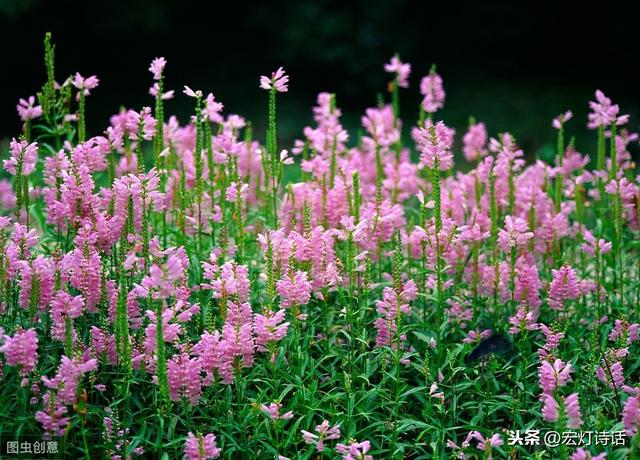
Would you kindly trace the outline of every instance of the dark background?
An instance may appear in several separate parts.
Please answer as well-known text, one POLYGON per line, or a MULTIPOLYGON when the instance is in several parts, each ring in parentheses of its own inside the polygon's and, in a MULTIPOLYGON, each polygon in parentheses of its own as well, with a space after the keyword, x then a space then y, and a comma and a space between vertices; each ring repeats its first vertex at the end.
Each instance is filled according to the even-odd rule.
POLYGON ((86 76, 96 73, 101 83, 88 100, 88 133, 97 135, 106 127, 109 115, 118 111, 121 104, 134 109, 154 103, 147 92, 152 80, 147 68, 155 56, 167 57, 166 89, 176 89, 176 98, 167 103, 166 113, 175 113, 185 123, 194 102, 182 94, 183 85, 213 93, 225 104, 225 113, 239 113, 252 120, 260 136, 266 111, 266 94, 258 88, 258 77, 283 65, 291 77, 290 92, 278 98, 281 146, 300 136, 302 128, 311 121, 311 108, 319 91, 336 91, 338 104, 343 110, 347 127, 356 131, 363 109, 376 104, 376 93, 385 90, 389 76, 381 68, 394 52, 413 65, 411 88, 400 95, 406 126, 416 121, 419 80, 435 62, 447 89, 447 103, 439 116, 462 132, 470 114, 486 122, 491 134, 509 130, 529 154, 546 155, 553 151, 554 134, 549 122, 553 116, 571 107, 576 117, 568 127, 569 133, 578 135, 578 149, 593 154, 594 135, 585 129, 588 100, 599 87, 633 117, 629 129, 638 131, 640 91, 635 70, 638 53, 637 23, 634 15, 612 5, 581 11, 559 2, 546 8, 539 1, 529 6, 475 2, 382 1, 276 0, 267 2, 105 1, 0 0, 0 60, 2 64, 0 100, 0 139, 16 135, 21 127, 14 108, 18 98, 36 94, 46 78, 41 54, 44 33, 51 30, 56 46, 56 77, 60 81, 77 70, 86 76))

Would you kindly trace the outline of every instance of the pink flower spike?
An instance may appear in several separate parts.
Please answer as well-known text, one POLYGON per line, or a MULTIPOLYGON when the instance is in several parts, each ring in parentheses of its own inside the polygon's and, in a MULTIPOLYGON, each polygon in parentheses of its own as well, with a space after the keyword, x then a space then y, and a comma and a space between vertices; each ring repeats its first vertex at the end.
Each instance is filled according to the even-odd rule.
POLYGON ((285 70, 281 67, 276 71, 271 73, 271 77, 263 76, 260 77, 260 88, 267 90, 273 89, 279 92, 287 92, 288 88, 289 76, 285 74, 285 70))
POLYGON ((152 62, 148 70, 153 74, 153 80, 160 80, 162 76, 163 71, 166 64, 166 61, 164 57, 156 57, 152 62))
POLYGON ((577 393, 573 393, 565 398, 565 411, 569 420, 567 426, 568 428, 573 429, 578 429, 582 424, 580 407, 577 393))
POLYGON ((559 115, 553 119, 552 124, 552 126, 556 129, 561 129, 564 124, 565 123, 570 120, 573 116, 572 112, 569 110, 564 113, 559 115))
POLYGON ((570 460, 605 460, 607 456, 607 453, 602 453, 594 456, 583 448, 579 448, 571 455, 570 460))
POLYGON ((595 93, 596 101, 590 101, 589 104, 592 112, 588 114, 588 122, 587 127, 590 129, 595 129, 599 127, 606 127, 613 124, 620 125, 626 124, 629 119, 629 115, 623 115, 618 118, 619 108, 618 104, 612 104, 611 99, 605 96, 603 92, 597 89, 595 93))
POLYGON ((199 90, 195 91, 193 90, 189 87, 185 85, 184 88, 183 93, 188 96, 191 97, 195 98, 202 97, 202 92, 199 90))
MULTIPOLYGON (((154 83, 149 89, 149 94, 155 97, 158 95, 159 87, 159 86, 158 82, 154 82, 154 83)), ((173 98, 175 93, 173 89, 169 91, 165 92, 161 95, 161 99, 164 100, 168 100, 173 98)))
POLYGON ((324 420, 323 422, 315 427, 316 434, 303 430, 301 430, 305 444, 311 444, 315 445, 318 452, 322 452, 324 449, 324 441, 329 440, 338 439, 340 436, 340 429, 338 424, 331 428, 328 421, 324 420))
POLYGON ((3 336, 4 343, 0 348, 0 353, 4 353, 6 359, 6 363, 11 366, 18 366, 20 369, 20 375, 25 376, 29 375, 36 367, 38 359, 38 338, 35 329, 32 328, 27 330, 18 329, 12 337, 5 335, 3 336))
POLYGON ((558 410, 559 406, 556 400, 552 394, 543 393, 540 398, 543 403, 542 414, 544 420, 548 422, 556 422, 558 419, 558 410))
POLYGON ((543 393, 548 394, 552 394, 557 387, 564 386, 570 379, 570 375, 572 371, 572 367, 570 363, 565 363, 559 359, 556 359, 553 365, 547 361, 543 361, 539 369, 539 382, 543 393))
POLYGON ((423 78, 420 85, 420 91, 424 98, 422 102, 422 108, 428 113, 434 113, 439 109, 443 108, 446 94, 443 87, 442 77, 433 71, 428 75, 423 78))
POLYGON ((398 56, 393 56, 388 64, 385 64, 384 68, 386 72, 392 73, 396 74, 397 83, 399 87, 406 88, 409 86, 408 80, 411 70, 411 64, 401 62, 398 56))
POLYGON ((18 141, 14 138, 10 144, 10 158, 3 161, 4 168, 12 175, 16 176, 19 172, 23 176, 28 176, 35 171, 38 153, 38 145, 36 142, 29 144, 24 140, 18 141), (21 171, 17 171, 18 166, 22 167, 21 171))
POLYGON ((437 159, 439 163, 439 169, 442 171, 450 169, 453 165, 453 155, 451 151, 453 143, 454 130, 448 127, 441 121, 434 125, 429 125, 425 128, 420 128, 417 136, 418 149, 420 152, 420 164, 433 168, 437 159))
POLYGON ((189 460, 204 460, 215 459, 219 457, 222 450, 216 446, 216 438, 214 434, 210 433, 204 436, 199 433, 196 435, 189 431, 184 447, 185 457, 189 460))
POLYGON ((85 96, 90 94, 90 91, 98 86, 99 80, 95 75, 86 78, 82 77, 79 73, 76 73, 71 82, 76 88, 83 91, 85 96))
POLYGON ((549 306, 553 310, 561 310, 564 306, 566 301, 578 298, 581 293, 580 285, 577 274, 573 268, 567 265, 565 265, 558 270, 552 269, 553 279, 550 285, 548 299, 549 306))
POLYGON ((353 440, 347 445, 341 443, 336 445, 336 452, 342 455, 342 460, 373 460, 373 456, 367 454, 371 447, 371 443, 368 440, 360 442, 353 440))
POLYGON ((640 395, 636 395, 627 399, 624 406, 622 415, 622 419, 626 432, 628 436, 633 436, 637 433, 640 426, 640 395))
POLYGON ((264 404, 260 405, 261 410, 266 414, 273 420, 288 420, 294 417, 293 412, 289 411, 283 414, 279 414, 282 407, 282 403, 270 403, 268 406, 264 404))
POLYGON ((485 124, 481 122, 481 123, 472 124, 463 137, 463 153, 467 161, 476 161, 487 155, 488 151, 486 147, 488 139, 488 133, 485 124))
POLYGON ((16 107, 19 115, 22 121, 26 121, 34 119, 42 116, 42 107, 39 105, 35 105, 35 96, 30 96, 27 100, 20 98, 17 106, 16 107))
POLYGON ((533 238, 534 234, 528 231, 529 229, 526 221, 518 217, 513 217, 508 214, 505 218, 505 228, 499 230, 498 241, 499 246, 505 253, 510 251, 511 248, 520 248, 526 245, 529 239, 533 238))

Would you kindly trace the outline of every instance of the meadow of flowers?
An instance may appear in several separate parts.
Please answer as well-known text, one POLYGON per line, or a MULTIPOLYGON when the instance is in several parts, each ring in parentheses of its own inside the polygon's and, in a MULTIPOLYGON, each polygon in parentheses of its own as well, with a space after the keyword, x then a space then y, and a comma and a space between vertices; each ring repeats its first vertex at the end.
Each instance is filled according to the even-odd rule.
POLYGON ((640 365, 637 359, 640 309, 639 176, 627 147, 638 140, 626 115, 600 91, 596 90, 588 120, 573 120, 570 110, 560 114, 540 136, 558 138, 554 164, 525 158, 514 137, 475 120, 455 130, 437 116, 446 101, 442 78, 433 67, 420 81, 421 102, 404 101, 412 67, 395 56, 383 67, 390 79, 387 95, 363 114, 361 134, 346 132, 335 94, 319 93, 311 122, 294 145, 281 145, 277 135, 277 100, 287 97, 289 77, 282 68, 256 80, 255 96, 263 96, 268 131, 257 140, 247 119, 227 112, 213 94, 185 86, 183 91, 165 88, 163 76, 172 67, 161 57, 149 64, 149 107, 121 109, 100 133, 87 133, 84 120, 100 78, 56 75, 50 35, 45 38, 46 81, 37 95, 20 100, 17 109, 24 126, 4 152, 0 191, 0 439, 57 441, 59 458, 258 459, 496 458, 609 459, 640 458, 640 365), (509 442, 509 431, 624 431, 624 445, 531 445, 509 442), (164 108, 173 97, 192 98, 194 114, 184 126, 164 108), (594 131, 591 139, 572 139, 571 123, 585 123, 594 131), (416 105, 415 120, 400 120, 400 103, 416 105))

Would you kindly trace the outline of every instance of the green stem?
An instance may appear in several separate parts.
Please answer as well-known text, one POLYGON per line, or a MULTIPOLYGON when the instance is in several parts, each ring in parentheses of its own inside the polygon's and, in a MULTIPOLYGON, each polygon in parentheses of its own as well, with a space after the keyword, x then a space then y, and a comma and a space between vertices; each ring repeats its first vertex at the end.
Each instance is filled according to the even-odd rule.
MULTIPOLYGON (((157 363, 158 388, 159 392, 160 408, 162 411, 169 403, 169 389, 165 348, 163 329, 163 322, 162 318, 164 306, 162 301, 156 301, 156 307, 155 311, 156 315, 156 329, 157 363)), ((150 297, 148 301, 152 302, 150 297)))
POLYGON ((81 143, 85 141, 85 98, 84 89, 80 89, 79 96, 78 121, 78 141, 81 143))

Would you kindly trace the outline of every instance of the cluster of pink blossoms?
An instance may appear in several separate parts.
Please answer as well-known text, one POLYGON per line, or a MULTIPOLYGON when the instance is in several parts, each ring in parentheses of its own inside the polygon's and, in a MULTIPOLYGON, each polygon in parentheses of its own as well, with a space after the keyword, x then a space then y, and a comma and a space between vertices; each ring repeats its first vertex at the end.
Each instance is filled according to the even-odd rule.
POLYGON ((371 444, 368 440, 360 442, 354 440, 347 444, 337 444, 336 448, 336 452, 342 455, 342 460, 373 460, 373 456, 366 453, 371 449, 371 444))
POLYGON ((317 452, 323 452, 325 447, 324 442, 327 440, 339 439, 341 434, 339 425, 331 427, 327 419, 323 421, 323 422, 315 427, 316 433, 311 433, 305 430, 302 430, 303 438, 306 444, 314 444, 317 452))
POLYGON ((288 88, 289 76, 285 74, 284 68, 280 67, 276 71, 272 73, 270 77, 266 76, 260 76, 260 86, 262 89, 269 90, 273 89, 279 92, 287 92, 288 88))
POLYGON ((438 110, 444 107, 444 103, 446 94, 444 90, 443 83, 441 76, 433 71, 422 79, 420 85, 420 91, 423 96, 422 107, 427 113, 434 113, 438 110))
POLYGON ((396 74, 396 79, 398 86, 406 89, 409 85, 408 79, 411 72, 411 65, 407 63, 402 63, 398 56, 393 56, 388 64, 385 64, 384 69, 387 72, 396 74))
POLYGON ((9 159, 3 161, 4 168, 11 174, 14 175, 29 176, 34 172, 38 156, 38 147, 37 143, 29 143, 23 139, 19 142, 13 139, 10 144, 10 149, 11 155, 9 159))
POLYGON ((195 435, 191 432, 189 432, 184 448, 185 455, 188 460, 208 460, 218 458, 221 453, 221 449, 216 446, 216 436, 211 433, 204 435, 199 433, 195 435))
POLYGON ((392 288, 386 286, 383 290, 383 299, 376 301, 376 310, 382 316, 376 319, 375 324, 377 333, 376 338, 376 345, 381 347, 388 346, 398 350, 399 345, 403 344, 406 337, 404 335, 398 336, 398 324, 401 315, 409 315, 411 311, 408 303, 416 299, 417 292, 417 288, 413 280, 408 280, 402 288, 402 291, 398 292, 392 288))
POLYGON ((430 168, 434 168, 437 161, 440 170, 449 170, 453 165, 453 156, 451 150, 453 142, 453 131, 442 122, 439 122, 434 125, 430 125, 425 129, 421 128, 417 139, 419 149, 421 153, 420 158, 421 164, 428 166, 430 168))
POLYGON ((43 113, 41 105, 35 105, 35 96, 31 96, 26 99, 19 98, 19 102, 16 108, 20 117, 22 121, 27 121, 41 117, 43 113))
POLYGON ((0 339, 3 343, 0 347, 0 353, 5 354, 6 363, 12 366, 18 366, 20 370, 20 374, 27 377, 36 367, 38 360, 38 338, 35 329, 32 328, 27 330, 17 330, 12 337, 3 333, 0 335, 0 339))
MULTIPOLYGON (((25 124, 25 139, 13 140, 4 167, 12 178, 0 181, 0 207, 16 217, 0 217, 0 288, 15 289, 15 300, 3 298, 0 310, 16 312, 35 326, 7 334, 0 328, 0 351, 26 387, 38 369, 38 333, 72 347, 73 355, 62 355, 55 376, 40 379, 47 390, 33 404, 42 404, 35 416, 47 436, 63 436, 85 400, 83 378, 89 375, 96 391, 106 389, 95 377, 106 366, 138 373, 160 387, 163 365, 170 399, 198 405, 209 386, 231 384, 256 363, 275 366, 290 326, 313 315, 316 300, 331 305, 342 291, 371 292, 381 287, 371 277, 374 265, 383 266, 397 237, 402 243, 401 274, 381 275, 383 282, 393 278, 394 287, 384 286, 366 325, 374 324, 376 347, 412 350, 402 325, 414 319, 411 303, 420 295, 455 293, 446 300, 447 332, 462 332, 453 340, 474 346, 491 335, 491 330, 472 329, 475 309, 485 299, 494 299, 506 308, 511 334, 546 340, 539 350, 542 417, 547 422, 567 421, 567 428, 578 429, 583 423, 578 392, 562 395, 577 368, 557 356, 566 331, 542 322, 549 314, 563 320, 578 312, 579 301, 605 301, 618 294, 607 278, 607 253, 619 251, 620 239, 588 228, 592 221, 571 222, 581 205, 615 200, 617 225, 638 231, 638 187, 628 146, 638 135, 614 128, 630 120, 599 90, 590 105, 589 128, 608 129, 618 163, 604 165, 609 171, 586 171, 590 159, 570 146, 550 166, 541 161, 527 165, 514 137, 507 132, 490 139, 485 123, 472 121, 462 139, 462 153, 473 169, 437 176, 440 196, 425 170, 448 171, 453 168, 456 130, 430 117, 445 105, 443 79, 433 70, 421 80, 421 122, 410 130, 421 158, 417 165, 403 142, 403 125, 392 103, 366 109, 361 121, 363 133, 352 148, 334 94, 320 92, 312 114, 314 122, 290 152, 299 157, 304 180, 278 188, 283 169, 295 162, 287 151, 266 150, 242 130, 250 123, 239 115, 223 113, 224 106, 213 94, 185 87, 184 94, 195 99, 198 112, 185 126, 148 106, 115 114, 103 134, 73 144, 69 139, 50 152, 27 136, 28 122, 44 115, 34 97, 20 100, 16 110, 25 124), (587 257, 580 268, 562 246, 574 237, 587 257), (33 222, 27 200, 45 206, 41 221, 33 222), (145 165, 146 142, 153 142, 154 168, 145 165), (425 274, 420 283, 413 268, 421 264, 425 274), (418 217, 407 211, 419 199, 418 217), (43 174, 35 173, 44 151, 43 174), (554 180, 560 195, 547 192, 554 180), (264 210, 268 218, 255 218, 256 210, 264 210), (54 238, 57 245, 44 248, 54 238)), ((630 437, 636 434, 640 423, 639 390, 626 386, 623 362, 638 339, 639 325, 621 317, 608 334, 615 347, 606 350, 595 372, 604 389, 628 393, 621 418, 630 437)), ((215 436, 189 433, 183 451, 189 460, 220 457, 215 436)), ((311 432, 302 429, 302 440, 322 453, 328 440, 340 439, 340 427, 325 420, 311 432)), ((487 458, 504 442, 498 433, 487 437, 473 430, 456 450, 477 449, 487 458)), ((166 60, 159 56, 149 66, 156 106, 175 95, 163 88, 166 60)), ((351 440, 337 444, 335 451, 347 460, 371 460, 371 442, 351 440)), ((258 82, 271 98, 288 91, 289 77, 282 67, 258 82)), ((77 73, 62 86, 76 88, 80 106, 100 80, 77 73)), ((393 74, 397 87, 408 88, 411 65, 394 56, 383 69, 393 74)), ((261 411, 277 425, 295 416, 279 402, 260 405, 261 411)), ((116 430, 111 415, 103 421, 116 449, 126 445, 127 430, 116 430)), ((446 402, 443 370, 429 388, 429 397, 440 405, 446 402)), ((551 121, 560 136, 573 114, 569 110, 551 121)), ((80 126, 80 112, 64 116, 64 124, 80 126)), ((603 458, 578 449, 572 459, 603 458)), ((430 339, 427 346, 434 350, 449 339, 430 339)), ((609 320, 597 317, 597 326, 609 320)))

